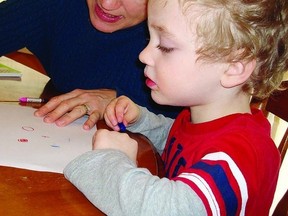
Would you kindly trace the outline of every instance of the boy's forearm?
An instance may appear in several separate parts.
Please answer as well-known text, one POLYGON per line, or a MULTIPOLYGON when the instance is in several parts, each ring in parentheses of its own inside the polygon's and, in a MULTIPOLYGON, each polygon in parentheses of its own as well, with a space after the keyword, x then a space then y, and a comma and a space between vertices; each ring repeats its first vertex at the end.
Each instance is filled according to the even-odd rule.
POLYGON ((64 171, 65 177, 73 183, 92 203, 106 214, 111 216, 115 215, 119 216, 123 215, 127 216, 132 215, 187 215, 206 215, 204 207, 201 201, 194 191, 192 191, 185 183, 178 181, 172 181, 165 178, 160 178, 152 175, 146 168, 136 168, 136 166, 123 152, 112 150, 101 150, 99 151, 92 151, 84 154, 76 159, 66 167, 64 171))

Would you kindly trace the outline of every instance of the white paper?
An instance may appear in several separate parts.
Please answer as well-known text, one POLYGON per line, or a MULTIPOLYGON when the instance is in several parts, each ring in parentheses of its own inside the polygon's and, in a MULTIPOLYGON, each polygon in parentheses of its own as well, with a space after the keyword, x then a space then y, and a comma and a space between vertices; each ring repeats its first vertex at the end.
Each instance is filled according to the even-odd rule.
POLYGON ((36 117, 33 114, 35 109, 18 105, 0 103, 0 122, 1 126, 0 133, 0 165, 27 169, 41 171, 47 171, 59 173, 63 173, 63 170, 69 162, 79 155, 92 149, 92 137, 96 130, 96 128, 89 131, 85 131, 82 126, 87 117, 83 117, 80 119, 65 127, 59 127, 54 124, 50 124, 44 123, 42 118, 36 117))

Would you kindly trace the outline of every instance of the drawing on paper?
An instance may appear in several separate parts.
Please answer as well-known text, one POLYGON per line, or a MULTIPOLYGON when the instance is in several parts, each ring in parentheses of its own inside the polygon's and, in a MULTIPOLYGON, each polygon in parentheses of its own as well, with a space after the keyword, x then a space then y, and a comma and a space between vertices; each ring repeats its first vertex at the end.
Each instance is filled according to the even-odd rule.
POLYGON ((19 138, 18 141, 21 142, 28 142, 28 139, 23 138, 19 138))
POLYGON ((22 126, 22 129, 26 131, 34 131, 34 128, 33 128, 29 126, 22 126))

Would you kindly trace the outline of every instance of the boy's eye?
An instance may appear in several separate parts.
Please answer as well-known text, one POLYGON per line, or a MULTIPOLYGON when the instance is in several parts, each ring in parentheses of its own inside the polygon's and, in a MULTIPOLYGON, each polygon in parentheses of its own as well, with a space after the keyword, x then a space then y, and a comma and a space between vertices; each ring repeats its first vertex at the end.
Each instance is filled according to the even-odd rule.
POLYGON ((171 48, 164 47, 160 45, 158 45, 157 48, 161 51, 167 53, 169 53, 173 51, 175 49, 171 48))

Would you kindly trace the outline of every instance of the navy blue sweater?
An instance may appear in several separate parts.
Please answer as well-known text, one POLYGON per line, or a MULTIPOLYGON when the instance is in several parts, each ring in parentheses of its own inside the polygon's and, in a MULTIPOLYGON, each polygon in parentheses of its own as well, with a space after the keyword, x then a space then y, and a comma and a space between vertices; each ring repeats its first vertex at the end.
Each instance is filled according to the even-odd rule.
POLYGON ((160 107, 153 102, 150 96, 150 90, 145 86, 143 72, 144 65, 138 60, 138 56, 141 51, 146 45, 149 37, 146 22, 130 28, 111 33, 104 33, 95 29, 90 22, 86 0, 9 0, 0 4, 0 56, 22 48, 27 47, 41 62, 57 91, 64 93, 68 92, 77 88, 86 89, 95 89, 104 88, 115 89, 118 95, 125 95, 129 97, 138 104, 146 107, 150 110, 156 113, 162 113, 173 118, 178 111, 169 111, 168 107, 160 107))

